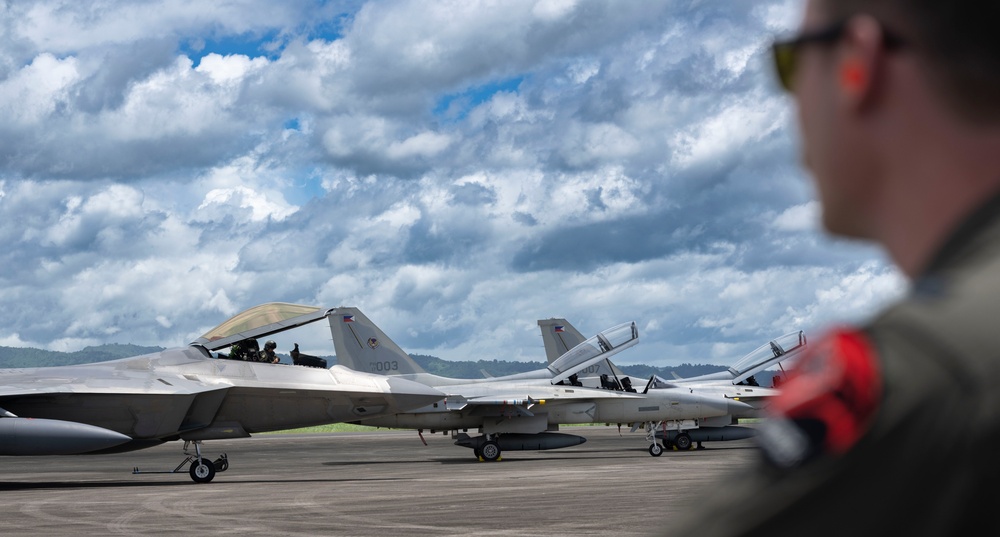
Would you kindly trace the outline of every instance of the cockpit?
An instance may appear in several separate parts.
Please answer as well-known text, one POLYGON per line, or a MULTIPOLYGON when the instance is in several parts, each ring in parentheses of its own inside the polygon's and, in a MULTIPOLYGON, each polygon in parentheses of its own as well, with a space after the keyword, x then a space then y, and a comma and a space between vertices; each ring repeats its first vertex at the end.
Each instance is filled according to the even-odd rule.
MULTIPOLYGON (((200 346, 210 351, 217 351, 216 358, 271 363, 277 363, 274 342, 269 340, 261 349, 258 339, 312 323, 327 318, 332 310, 325 310, 318 307, 288 303, 274 302, 256 306, 231 317, 190 344, 200 346), (217 352, 222 349, 228 349, 227 353, 217 352)), ((299 351, 298 342, 288 353, 294 364, 308 366, 327 368, 327 361, 320 357, 304 354, 299 351)))
POLYGON ((638 342, 638 332, 634 322, 620 324, 605 330, 577 345, 552 362, 547 368, 553 373, 552 383, 556 384, 563 380, 568 379, 576 373, 596 363, 609 358, 613 355, 634 345, 638 342))
POLYGON ((786 361, 797 355, 806 345, 806 336, 802 330, 785 334, 759 347, 746 355, 728 369, 733 378, 734 384, 744 383, 749 384, 755 383, 754 375, 776 365, 781 368, 786 365, 786 361))

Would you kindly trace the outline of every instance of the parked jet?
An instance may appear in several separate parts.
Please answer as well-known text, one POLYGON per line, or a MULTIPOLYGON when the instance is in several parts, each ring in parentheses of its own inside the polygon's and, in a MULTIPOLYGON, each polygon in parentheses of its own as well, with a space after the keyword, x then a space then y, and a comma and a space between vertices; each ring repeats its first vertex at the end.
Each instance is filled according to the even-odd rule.
POLYGON ((325 319, 331 312, 316 307, 282 303, 268 303, 243 311, 187 346, 135 357, 84 365, 0 370, 0 455, 58 455, 112 453, 143 449, 174 440, 184 440, 185 459, 171 474, 190 462, 189 475, 197 483, 208 482, 229 466, 225 453, 214 461, 202 456, 201 445, 203 440, 248 437, 254 433, 355 420, 361 417, 392 415, 441 400, 442 393, 426 386, 395 377, 356 372, 339 365, 329 369, 261 362, 256 351, 239 357, 260 338, 325 319), (230 347, 230 353, 213 356, 211 352, 230 347))
MULTIPOLYGON (((648 386, 651 390, 684 388, 705 396, 739 400, 748 404, 733 415, 719 416, 697 420, 682 420, 635 423, 631 424, 633 432, 644 425, 652 456, 660 456, 664 447, 673 445, 681 450, 688 450, 695 442, 700 447, 705 441, 722 441, 743 439, 754 435, 754 429, 737 425, 739 419, 760 417, 769 397, 777 394, 776 386, 760 387, 754 376, 773 367, 783 368, 782 364, 798 355, 807 343, 802 330, 785 334, 759 347, 746 355, 725 371, 687 378, 678 378, 668 381, 656 376, 649 380, 648 386), (663 441, 663 447, 657 444, 658 439, 663 441)), ((581 333, 564 318, 537 320, 541 331, 548 361, 556 359, 563 348, 583 340, 581 333)), ((611 375, 614 383, 620 378, 627 378, 609 359, 603 366, 608 373, 594 372, 603 375, 611 375)))
POLYGON ((356 423, 373 426, 414 429, 422 436, 423 430, 451 432, 456 445, 472 448, 480 460, 497 461, 504 450, 539 450, 560 448, 583 443, 586 438, 557 432, 560 424, 637 422, 687 419, 730 415, 746 405, 736 400, 703 397, 686 390, 663 390, 647 394, 578 386, 576 372, 600 362, 638 342, 638 335, 634 323, 624 323, 604 331, 570 349, 547 367, 539 370, 501 377, 474 379, 447 378, 427 373, 357 308, 340 307, 333 310, 330 321, 338 363, 357 370, 382 372, 435 387, 448 395, 428 407, 376 418, 358 419, 356 423), (471 438, 467 433, 468 429, 478 429, 481 435, 471 438))

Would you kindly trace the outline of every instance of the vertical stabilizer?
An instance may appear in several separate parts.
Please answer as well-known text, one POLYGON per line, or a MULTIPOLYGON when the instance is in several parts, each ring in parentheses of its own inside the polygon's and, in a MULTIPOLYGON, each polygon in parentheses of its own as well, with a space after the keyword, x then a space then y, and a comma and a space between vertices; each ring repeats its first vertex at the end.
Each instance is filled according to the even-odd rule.
POLYGON ((586 340, 578 330, 564 319, 550 319, 538 320, 537 322, 541 330, 545 350, 548 363, 550 364, 569 350, 586 340))
POLYGON ((329 319, 338 364, 354 370, 386 375, 404 375, 425 373, 421 367, 358 309, 351 307, 339 307, 332 310, 329 319))

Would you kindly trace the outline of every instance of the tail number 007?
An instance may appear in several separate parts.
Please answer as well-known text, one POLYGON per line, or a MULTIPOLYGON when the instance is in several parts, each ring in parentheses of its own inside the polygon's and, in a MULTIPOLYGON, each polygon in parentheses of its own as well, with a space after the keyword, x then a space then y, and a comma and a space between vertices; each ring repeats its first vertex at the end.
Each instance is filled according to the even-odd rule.
POLYGON ((394 371, 398 370, 398 361, 371 362, 370 367, 372 372, 379 372, 394 371))

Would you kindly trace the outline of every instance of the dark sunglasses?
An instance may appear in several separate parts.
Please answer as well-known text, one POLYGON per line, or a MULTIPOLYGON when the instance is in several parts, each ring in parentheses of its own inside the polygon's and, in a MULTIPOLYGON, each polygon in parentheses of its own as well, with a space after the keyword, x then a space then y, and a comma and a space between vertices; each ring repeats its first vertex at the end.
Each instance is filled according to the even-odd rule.
MULTIPOLYGON (((778 79, 782 88, 789 93, 793 90, 793 81, 797 66, 799 52, 804 45, 813 44, 833 44, 840 40, 847 26, 847 20, 841 20, 826 27, 812 32, 807 32, 787 40, 775 40, 771 47, 772 56, 778 79)), ((883 46, 889 49, 902 45, 903 41, 893 34, 883 28, 883 46)))

